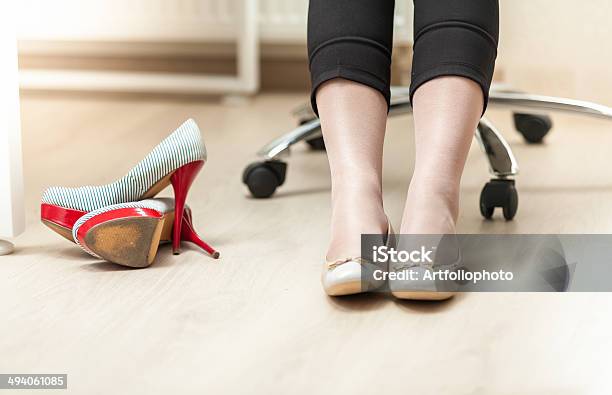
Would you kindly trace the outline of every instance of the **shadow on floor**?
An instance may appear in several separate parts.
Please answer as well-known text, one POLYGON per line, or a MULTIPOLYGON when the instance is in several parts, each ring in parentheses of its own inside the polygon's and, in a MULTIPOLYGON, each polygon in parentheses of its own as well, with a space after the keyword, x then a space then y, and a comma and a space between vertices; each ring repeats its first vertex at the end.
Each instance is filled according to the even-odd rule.
MULTIPOLYGON (((324 186, 326 187, 305 188, 293 190, 285 191, 281 189, 277 192, 271 197, 269 199, 275 199, 295 197, 300 197, 304 196, 321 194, 330 192, 330 186, 324 186)), ((244 196, 249 200, 260 201, 267 201, 268 199, 259 199, 248 194, 244 196)))
POLYGON ((92 272, 118 272, 125 271, 147 269, 145 268, 134 268, 126 267, 116 264, 105 261, 98 261, 94 263, 85 264, 81 266, 83 269, 92 272))
POLYGON ((377 309, 389 302, 389 298, 385 295, 381 293, 367 293, 361 294, 351 295, 339 297, 328 297, 327 299, 330 304, 335 308, 342 311, 369 311, 377 309))
POLYGON ((72 245, 66 244, 64 247, 58 248, 54 245, 47 245, 43 247, 33 246, 23 246, 17 245, 13 254, 20 256, 42 256, 40 255, 58 257, 71 261, 82 261, 90 256, 87 254, 77 246, 73 244, 72 245))
POLYGON ((452 308, 455 304, 460 302, 465 296, 460 292, 453 297, 444 301, 431 301, 409 300, 394 299, 397 306, 406 312, 423 313, 430 314, 441 313, 452 308))

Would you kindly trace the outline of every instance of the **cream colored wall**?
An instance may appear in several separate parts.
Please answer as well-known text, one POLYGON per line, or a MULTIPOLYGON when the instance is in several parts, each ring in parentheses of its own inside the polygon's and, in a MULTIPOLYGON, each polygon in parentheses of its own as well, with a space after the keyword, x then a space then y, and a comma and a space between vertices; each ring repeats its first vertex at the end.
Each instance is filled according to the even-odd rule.
MULTIPOLYGON (((539 93, 560 95, 599 101, 612 106, 612 31, 612 0, 501 0, 501 37, 498 64, 503 79, 518 88, 539 93)), ((137 4, 148 4, 151 15, 146 14, 155 34, 180 35, 189 23, 183 22, 176 24, 184 28, 173 31, 167 23, 164 30, 156 29, 160 22, 153 17, 165 18, 165 14, 154 13, 157 9, 182 4, 171 0, 137 0, 105 2, 97 0, 90 3, 98 5, 93 10, 111 9, 109 3, 118 7, 132 4, 126 10, 138 10, 137 4)), ((78 30, 80 25, 68 24, 45 24, 31 18, 21 18, 30 22, 22 27, 22 37, 31 38, 53 36, 62 33, 61 25, 78 30)), ((271 9, 271 4, 286 4, 273 0, 266 0, 262 5, 262 13, 277 21, 280 27, 266 30, 272 23, 265 23, 262 27, 264 37, 267 41, 286 36, 277 33, 288 29, 271 9)), ((295 37, 295 42, 304 42, 306 0, 292 0, 291 5, 295 3, 298 17, 285 18, 293 30, 301 32, 295 37)), ((411 15, 411 0, 398 0, 398 14, 397 21, 404 30, 409 31, 411 15)), ((70 9, 67 5, 77 0, 61 0, 44 12, 34 13, 41 18, 53 10, 70 9)), ((85 36, 98 40, 103 39, 95 28, 86 26, 84 31, 78 31, 79 38, 85 36)), ((195 18, 193 37, 207 37, 207 32, 196 30, 211 23, 199 23, 195 18)), ((132 26, 135 24, 115 24, 115 30, 131 38, 136 33, 130 29, 121 29, 117 26, 132 26)), ((220 0, 198 0, 190 4, 225 3, 220 0)), ((38 3, 47 4, 42 0, 24 0, 24 4, 38 3)), ((21 6, 29 16, 31 10, 41 8, 21 6)), ((22 44, 21 50, 31 48, 22 44)), ((137 25, 148 31, 142 23, 137 25)), ((214 31, 223 31, 215 26, 214 31)), ((128 15, 123 11, 125 21, 128 15)), ((152 35, 149 39, 160 38, 152 35)))
POLYGON ((612 2, 608 0, 590 0, 586 1, 566 0, 501 0, 501 33, 498 65, 504 76, 504 80, 516 87, 538 93, 560 95, 603 102, 603 104, 612 105, 612 2))

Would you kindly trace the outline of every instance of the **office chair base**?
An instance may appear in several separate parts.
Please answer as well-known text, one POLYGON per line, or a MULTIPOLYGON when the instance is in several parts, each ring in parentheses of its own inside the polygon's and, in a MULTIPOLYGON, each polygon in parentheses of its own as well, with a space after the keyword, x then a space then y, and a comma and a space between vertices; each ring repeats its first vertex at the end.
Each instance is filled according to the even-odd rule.
MULTIPOLYGON (((312 110, 308 102, 297 109, 293 114, 298 121, 299 127, 273 140, 260 149, 257 154, 263 160, 249 165, 244 171, 243 180, 255 198, 270 198, 285 179, 287 164, 279 159, 290 151, 292 145, 304 141, 314 150, 324 150, 325 146, 322 138, 320 122, 312 110)), ((584 115, 612 120, 612 108, 595 103, 570 99, 538 95, 492 88, 489 102, 490 106, 509 108, 513 111, 515 127, 528 143, 541 143, 552 127, 552 121, 548 116, 537 114, 542 111, 557 111, 584 115)), ((501 207, 505 218, 509 220, 515 217, 518 207, 518 194, 513 177, 518 174, 518 164, 508 143, 490 121, 482 117, 475 134, 486 157, 491 175, 495 177, 485 185, 481 193, 480 202, 481 213, 486 218, 492 218, 495 208, 501 207)), ((391 104, 388 116, 393 116, 412 113, 408 87, 392 87, 391 104)))
MULTIPOLYGON (((294 112, 299 126, 290 132, 283 135, 267 144, 259 150, 258 155, 264 160, 252 163, 244 170, 242 181, 246 185, 254 198, 269 198, 274 194, 278 187, 284 183, 288 164, 280 159, 289 153, 291 146, 303 141, 316 150, 324 150, 325 146, 322 138, 320 121, 311 110, 309 105, 304 105, 294 112)), ((483 117, 474 133, 487 159, 490 173, 498 179, 506 179, 518 174, 518 164, 508 144, 492 123, 483 117)), ((407 90, 395 89, 392 98, 389 114, 391 116, 410 114, 412 110, 407 90)), ((506 210, 510 217, 514 217, 516 210, 509 206, 506 210)))

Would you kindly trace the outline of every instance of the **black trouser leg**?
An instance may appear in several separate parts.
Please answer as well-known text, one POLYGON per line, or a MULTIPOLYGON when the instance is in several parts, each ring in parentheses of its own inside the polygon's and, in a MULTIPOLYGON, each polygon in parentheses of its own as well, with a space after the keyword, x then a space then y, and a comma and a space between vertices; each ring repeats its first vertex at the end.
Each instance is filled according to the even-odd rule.
POLYGON ((426 82, 440 76, 451 75, 461 76, 473 80, 479 84, 483 90, 485 107, 486 108, 496 58, 499 33, 499 15, 498 0, 414 0, 415 11, 414 22, 414 52, 410 93, 411 98, 419 87, 426 82))
POLYGON ((342 78, 362 83, 380 91, 389 103, 390 97, 390 70, 393 36, 394 0, 310 0, 308 24, 308 46, 312 84, 312 94, 311 99, 314 111, 318 113, 316 102, 316 91, 322 83, 335 78, 342 78))
MULTIPOLYGON (((367 85, 381 92, 388 102, 390 98, 390 70, 393 36, 393 24, 394 0, 310 0, 308 31, 308 45, 312 83, 312 107, 317 112, 316 91, 323 82, 336 78, 343 78, 367 85)), ((493 73, 497 50, 499 23, 498 0, 414 0, 415 10, 415 32, 411 95, 424 83, 440 76, 455 75, 471 79, 478 83, 482 88, 486 104, 493 73)))

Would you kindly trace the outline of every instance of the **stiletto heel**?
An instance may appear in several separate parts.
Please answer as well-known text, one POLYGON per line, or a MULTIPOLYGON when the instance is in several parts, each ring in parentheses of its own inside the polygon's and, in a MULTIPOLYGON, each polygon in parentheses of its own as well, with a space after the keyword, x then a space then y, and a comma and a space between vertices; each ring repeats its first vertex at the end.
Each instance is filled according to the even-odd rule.
POLYGON ((191 209, 185 209, 182 224, 181 236, 181 240, 191 242, 195 244, 201 248, 215 259, 218 259, 221 254, 208 244, 201 239, 194 229, 192 219, 191 209))
POLYGON ((185 209, 185 203, 188 192, 195 178, 204 164, 204 161, 196 161, 187 164, 176 170, 172 175, 170 180, 173 187, 175 199, 175 215, 172 242, 173 254, 176 255, 180 254, 181 231, 183 223, 183 217, 185 209))
POLYGON ((175 244, 174 232, 175 226, 175 218, 182 218, 180 239, 194 243, 216 259, 220 256, 219 252, 203 241, 194 230, 193 226, 191 209, 185 205, 182 217, 175 215, 175 200, 170 198, 158 198, 109 206, 86 214, 79 219, 72 230, 73 238, 81 248, 92 256, 125 266, 136 268, 142 268, 151 265, 156 256, 159 244, 163 242, 171 242, 175 244))

